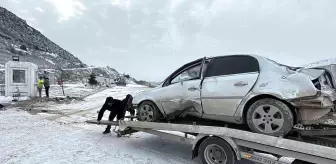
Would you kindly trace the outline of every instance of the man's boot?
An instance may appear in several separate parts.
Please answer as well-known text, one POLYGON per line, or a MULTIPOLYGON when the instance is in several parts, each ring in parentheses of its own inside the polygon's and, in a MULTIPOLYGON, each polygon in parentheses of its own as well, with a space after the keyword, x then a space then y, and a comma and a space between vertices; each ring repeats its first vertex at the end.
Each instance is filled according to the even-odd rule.
POLYGON ((106 134, 111 133, 110 128, 111 130, 111 126, 109 124, 103 133, 104 134, 106 134))
POLYGON ((105 134, 111 133, 111 131, 107 129, 102 133, 105 134))

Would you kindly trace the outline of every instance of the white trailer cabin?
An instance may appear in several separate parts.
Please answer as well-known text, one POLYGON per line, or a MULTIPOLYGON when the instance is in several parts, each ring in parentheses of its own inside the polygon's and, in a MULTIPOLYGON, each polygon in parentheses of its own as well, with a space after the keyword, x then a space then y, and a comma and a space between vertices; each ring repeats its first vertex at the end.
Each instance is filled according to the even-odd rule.
POLYGON ((31 97, 35 97, 37 94, 37 89, 35 83, 36 85, 37 78, 38 66, 32 63, 28 62, 12 61, 10 61, 5 64, 5 96, 15 96, 26 97, 24 96, 31 97))
POLYGON ((102 76, 96 76, 96 80, 102 85, 104 84, 105 85, 110 85, 114 83, 114 79, 102 76))

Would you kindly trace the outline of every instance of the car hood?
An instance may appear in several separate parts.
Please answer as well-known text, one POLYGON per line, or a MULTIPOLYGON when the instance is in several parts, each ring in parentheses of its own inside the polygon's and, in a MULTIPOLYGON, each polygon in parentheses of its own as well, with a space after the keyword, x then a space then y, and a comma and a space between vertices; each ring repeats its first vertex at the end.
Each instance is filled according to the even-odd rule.
POLYGON ((140 103, 145 100, 151 100, 153 92, 154 90, 155 92, 156 88, 152 88, 144 91, 139 92, 133 96, 132 104, 135 105, 139 104, 140 103))
POLYGON ((148 89, 141 91, 136 94, 135 95, 135 96, 138 95, 150 92, 159 88, 161 88, 161 86, 156 86, 156 87, 148 89))

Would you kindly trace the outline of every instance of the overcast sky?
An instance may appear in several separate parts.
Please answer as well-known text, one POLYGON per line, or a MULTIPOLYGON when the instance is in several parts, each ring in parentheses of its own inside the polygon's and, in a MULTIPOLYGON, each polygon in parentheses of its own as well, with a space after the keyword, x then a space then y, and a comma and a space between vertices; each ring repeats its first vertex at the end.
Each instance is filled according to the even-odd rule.
POLYGON ((336 0, 330 0, 184 0, 0 0, 0 5, 8 9, 24 19, 32 26, 56 43, 78 57, 86 64, 98 66, 110 66, 121 72, 128 73, 138 79, 161 81, 172 72, 185 63, 204 56, 213 56, 240 53, 258 54, 288 65, 300 65, 323 59, 336 57, 336 17, 336 0))

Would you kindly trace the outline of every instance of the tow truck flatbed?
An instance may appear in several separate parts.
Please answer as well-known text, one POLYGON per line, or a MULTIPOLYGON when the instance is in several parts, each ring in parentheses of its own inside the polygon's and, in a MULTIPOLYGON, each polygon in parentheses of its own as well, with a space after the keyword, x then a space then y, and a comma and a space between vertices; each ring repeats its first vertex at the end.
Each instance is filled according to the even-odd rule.
POLYGON ((199 156, 203 164, 221 163, 226 164, 233 164, 237 161, 243 159, 265 164, 289 164, 279 160, 280 158, 275 159, 257 154, 255 152, 266 152, 281 157, 291 157, 295 159, 294 163, 300 162, 303 163, 331 164, 336 164, 336 148, 329 147, 282 138, 276 137, 240 130, 223 127, 209 126, 182 124, 162 123, 135 121, 127 121, 121 120, 118 122, 101 120, 98 124, 97 120, 88 120, 87 123, 94 124, 119 126, 119 135, 123 135, 140 131, 160 136, 162 138, 185 143, 192 145, 192 158, 199 156), (194 138, 186 136, 181 136, 160 131, 174 131, 197 134, 194 138), (226 161, 222 157, 224 153, 226 156, 226 161), (217 153, 220 149, 224 151, 220 153, 217 153), (212 150, 216 150, 216 153, 211 153, 212 150))

